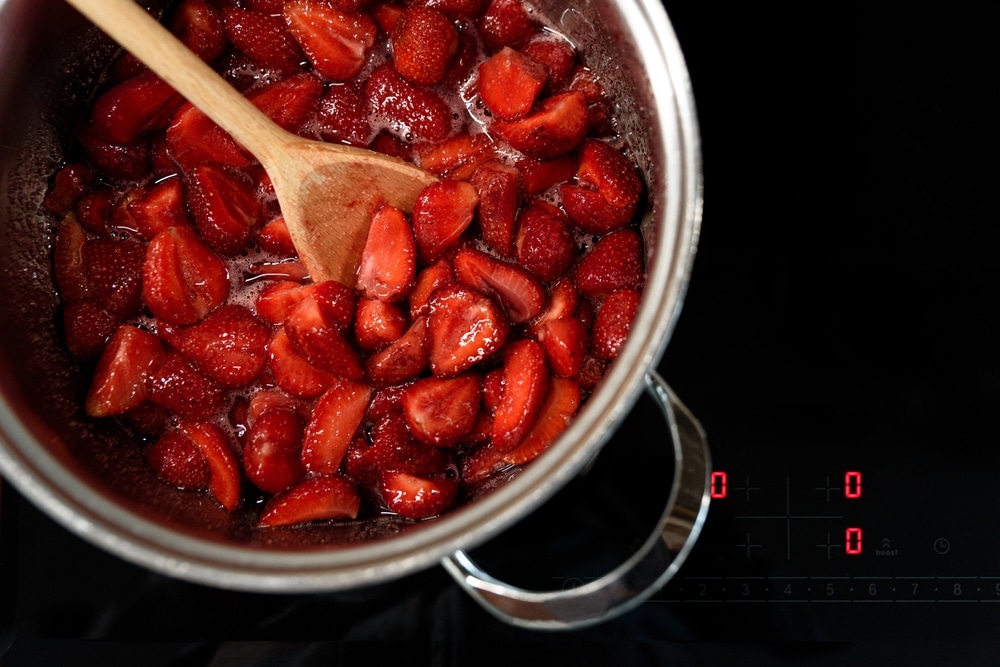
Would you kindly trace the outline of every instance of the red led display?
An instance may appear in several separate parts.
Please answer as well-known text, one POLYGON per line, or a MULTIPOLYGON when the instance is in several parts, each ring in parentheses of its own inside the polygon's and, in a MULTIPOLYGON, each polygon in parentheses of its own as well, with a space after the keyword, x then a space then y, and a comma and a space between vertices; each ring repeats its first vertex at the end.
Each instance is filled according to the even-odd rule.
POLYGON ((726 497, 727 493, 727 474, 723 471, 716 471, 711 473, 710 497, 714 499, 721 499, 726 497))
POLYGON ((858 527, 848 527, 845 532, 845 552, 849 555, 859 555, 862 551, 862 530, 858 527))
POLYGON ((844 494, 847 499, 856 499, 861 497, 862 493, 862 477, 860 471, 849 471, 845 473, 844 484, 844 494))

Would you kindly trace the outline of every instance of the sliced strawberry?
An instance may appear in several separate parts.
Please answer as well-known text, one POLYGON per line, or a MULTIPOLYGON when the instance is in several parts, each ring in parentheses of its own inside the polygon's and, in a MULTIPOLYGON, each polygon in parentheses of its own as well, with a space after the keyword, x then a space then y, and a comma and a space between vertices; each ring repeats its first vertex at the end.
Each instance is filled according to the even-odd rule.
POLYGON ((294 308, 306 297, 315 294, 317 288, 315 284, 304 285, 290 281, 280 281, 268 285, 261 291, 255 303, 255 308, 259 317, 272 324, 282 324, 294 308))
POLYGON ((340 475, 314 475, 306 478, 296 486, 272 498, 265 507, 258 522, 259 527, 290 526, 309 522, 336 519, 352 519, 357 517, 361 504, 361 499, 354 484, 340 475))
POLYGON ((549 288, 549 308, 532 323, 532 332, 537 335, 537 331, 545 322, 566 317, 572 317, 577 315, 580 304, 580 295, 570 278, 563 277, 553 283, 549 288))
POLYGON ((168 410, 151 402, 147 401, 123 413, 122 417, 134 431, 142 437, 151 439, 158 438, 163 435, 171 420, 171 416, 168 410))
POLYGON ((546 306, 547 296, 545 289, 536 277, 521 267, 495 258, 481 251, 471 248, 463 248, 455 254, 454 263, 455 274, 460 282, 483 293, 494 296, 501 302, 511 323, 518 324, 526 322, 541 313, 546 306))
POLYGON ((577 159, 569 154, 562 154, 549 159, 540 159, 526 156, 515 162, 521 176, 522 186, 526 195, 532 195, 539 194, 574 177, 577 167, 577 159))
POLYGON ((411 221, 418 248, 423 259, 429 263, 436 262, 446 250, 456 244, 462 234, 472 221, 479 199, 478 194, 473 186, 466 181, 438 181, 424 188, 414 203, 411 221))
POLYGON ((566 41, 546 36, 534 39, 524 47, 523 52, 527 56, 544 67, 547 75, 545 90, 555 92, 560 90, 568 83, 571 71, 576 61, 576 53, 573 47, 566 41))
POLYGON ((105 235, 109 230, 109 221, 114 202, 115 194, 111 188, 98 186, 84 194, 77 202, 75 208, 76 216, 83 228, 97 235, 105 235))
POLYGON ((442 259, 425 268, 417 275, 415 284, 409 299, 411 320, 428 313, 431 296, 438 288, 454 284, 455 280, 451 262, 446 259, 442 259))
POLYGON ((292 36, 282 16, 245 9, 231 5, 224 8, 224 21, 226 34, 233 45, 261 67, 278 72, 295 72, 306 58, 299 45, 292 36))
POLYGON ((358 299, 358 304, 354 327, 355 339, 359 348, 364 351, 373 351, 397 340, 404 335, 410 324, 409 318, 399 305, 375 299, 358 299))
POLYGON ((287 0, 284 5, 283 14, 290 31, 316 70, 325 78, 336 81, 344 81, 352 78, 359 73, 366 62, 369 50, 373 47, 377 36, 377 26, 369 16, 341 10, 322 0, 287 0))
POLYGON ((263 323, 249 310, 243 306, 227 304, 219 307, 200 322, 190 327, 180 327, 165 322, 159 329, 160 336, 170 345, 181 352, 211 378, 226 388, 236 388, 249 385, 263 373, 267 358, 266 348, 271 335, 271 329, 263 323))
POLYGON ((503 366, 497 366, 483 375, 483 407, 492 415, 498 407, 503 387, 503 366))
POLYGON ((394 68, 403 78, 417 85, 431 85, 439 83, 444 79, 450 61, 457 51, 459 44, 458 34, 450 19, 435 9, 420 5, 413 5, 406 8, 395 21, 390 40, 394 68))
POLYGON ((596 358, 610 361, 617 357, 620 350, 626 339, 637 310, 640 298, 639 290, 625 288, 615 291, 606 298, 598 311, 594 321, 591 345, 591 352, 596 358))
POLYGON ((230 136, 201 111, 189 103, 185 103, 175 113, 166 132, 166 139, 170 154, 185 172, 202 162, 213 162, 241 168, 249 165, 254 161, 230 136))
POLYGON ((371 402, 369 406, 366 418, 375 423, 392 412, 401 415, 402 409, 401 401, 402 393, 414 382, 410 381, 401 384, 388 386, 376 389, 371 402))
POLYGON ((91 169, 83 164, 74 162, 65 164, 56 172, 52 183, 43 200, 43 207, 45 211, 54 215, 61 216, 70 211, 76 203, 90 188, 94 180, 94 175, 91 169))
POLYGON ((312 365, 321 370, 351 380, 359 380, 364 377, 365 373, 357 354, 334 321, 329 317, 314 296, 307 296, 289 314, 285 321, 284 328, 292 344, 312 365))
POLYGON ((490 0, 484 12, 478 19, 477 24, 484 44, 489 52, 494 52, 506 46, 517 48, 527 44, 538 30, 521 0, 490 0))
POLYGON ((246 272, 250 276, 249 280, 262 279, 272 281, 291 281, 304 284, 309 278, 309 271, 299 259, 289 258, 278 261, 255 262, 246 267, 246 272))
POLYGON ((567 225, 568 221, 560 209, 555 206, 542 201, 536 201, 521 211, 518 217, 518 230, 515 242, 516 252, 519 263, 544 282, 551 282, 563 275, 576 259, 577 244, 567 225))
POLYGON ((579 319, 572 317, 547 320, 537 328, 537 338, 544 348, 549 366, 556 377, 574 377, 579 371, 587 352, 588 340, 587 330, 579 319))
POLYGON ((341 283, 332 280, 315 284, 314 297, 319 304, 327 318, 332 322, 343 332, 348 332, 353 324, 357 298, 354 291, 341 283))
POLYGON ((240 503, 242 478, 239 463, 229 438, 222 429, 214 424, 198 422, 182 422, 178 428, 194 442, 204 457, 209 469, 209 491, 227 512, 237 509, 240 503))
POLYGON ((293 396, 304 398, 314 398, 322 394, 336 379, 335 375, 312 365, 304 355, 297 350, 283 327, 279 327, 268 344, 268 366, 277 386, 293 396))
POLYGON ((345 471, 360 483, 370 487, 375 486, 380 471, 400 471, 423 476, 432 476, 444 473, 453 462, 449 450, 421 443, 410 433, 401 412, 393 412, 373 423, 371 445, 363 438, 358 438, 351 444, 344 463, 345 471))
POLYGON ((109 142, 97 136, 91 127, 87 127, 78 134, 79 142, 84 154, 91 165, 107 178, 128 181, 137 181, 146 177, 151 167, 150 143, 146 137, 142 136, 130 142, 124 143, 109 142))
POLYGON ((485 133, 469 134, 463 132, 441 142, 421 146, 416 149, 421 167, 443 178, 454 180, 468 180, 479 165, 485 161, 494 159, 496 154, 489 136, 485 133))
POLYGON ((300 133, 307 124, 312 121, 318 111, 320 98, 323 92, 323 81, 313 72, 304 72, 293 75, 250 93, 247 98, 277 124, 288 132, 300 133))
POLYGON ((547 75, 544 67, 521 52, 505 46, 479 66, 478 89, 480 97, 488 110, 501 121, 509 121, 524 117, 531 111, 545 84, 547 75))
POLYGON ((246 174, 230 167, 212 163, 201 163, 189 171, 187 187, 187 200, 197 228, 205 242, 214 250, 223 255, 232 256, 242 251, 260 220, 261 210, 253 184, 246 174))
POLYGON ((87 278, 83 250, 87 238, 84 230, 74 215, 68 215, 62 219, 57 229, 53 257, 53 267, 56 284, 64 301, 69 302, 80 300, 89 296, 90 288, 87 278))
MULTIPOLYGON (((131 211, 131 203, 143 198, 147 191, 147 187, 143 185, 138 185, 127 190, 115 201, 110 212, 107 226, 111 229, 126 233, 138 231, 138 224, 131 211)), ((105 234, 98 234, 104 237, 105 234)), ((143 240, 150 240, 150 237, 143 240)))
POLYGON ((91 114, 91 127, 97 138, 110 143, 126 144, 135 140, 144 132, 165 127, 176 109, 183 103, 183 99, 172 87, 151 71, 146 70, 118 84, 101 95, 95 102, 91 114))
POLYGON ((369 109, 374 119, 385 124, 395 136, 409 143, 420 142, 440 142, 452 133, 452 110, 442 97, 429 88, 420 87, 410 83, 401 77, 389 63, 376 68, 369 77, 365 85, 365 95, 369 102, 369 109))
POLYGON ((479 196, 478 220, 483 240, 494 250, 504 256, 510 256, 513 252, 514 230, 520 198, 520 175, 519 170, 498 160, 491 160, 480 165, 471 177, 470 182, 476 190, 479 196))
POLYGON ((138 315, 142 307, 142 290, 143 268, 146 252, 144 245, 134 240, 119 240, 97 238, 87 240, 82 248, 87 280, 91 293, 109 313, 127 318, 138 315))
POLYGON ((529 156, 543 158, 552 158, 574 149, 585 138, 588 127, 588 115, 586 101, 583 95, 576 91, 569 91, 546 98, 541 101, 536 111, 518 120, 493 123, 491 127, 496 134, 506 141, 515 149, 529 156))
POLYGON ((598 81, 594 72, 580 64, 576 64, 570 74, 569 88, 584 93, 588 109, 588 133, 594 136, 613 136, 616 132, 614 116, 610 101, 602 84, 598 81))
POLYGON ((526 339, 509 344, 504 353, 504 370, 502 391, 500 401, 494 414, 492 441, 495 447, 502 452, 510 451, 518 445, 535 422, 545 398, 549 383, 549 376, 544 349, 535 341, 526 339))
POLYGON ((127 204, 127 209, 139 233, 144 239, 149 240, 168 228, 182 226, 191 227, 193 223, 187 211, 183 185, 179 177, 174 176, 163 180, 142 192, 140 196, 132 199, 127 204))
POLYGON ((371 127, 368 116, 368 103, 360 86, 354 82, 347 82, 342 84, 333 84, 326 87, 319 101, 316 122, 321 138, 325 141, 335 143, 342 143, 363 147, 369 140, 371 133, 371 127))
POLYGON ((438 289, 431 298, 428 319, 429 362, 432 372, 439 377, 454 376, 485 360, 502 347, 505 342, 510 326, 501 308, 489 297, 463 286, 454 286, 438 289))
POLYGON ((364 297, 389 302, 400 301, 408 295, 415 282, 417 249, 413 229, 402 211, 396 207, 385 205, 374 212, 365 245, 363 249, 357 276, 356 287, 364 297))
POLYGON ((454 476, 442 475, 431 477, 423 477, 399 471, 384 471, 380 474, 379 487, 380 496, 389 510, 403 517, 416 520, 429 518, 438 515, 453 505, 457 497, 458 483, 454 476))
POLYGON ((376 387, 385 387, 401 384, 417 378, 427 369, 430 357, 429 352, 427 318, 421 315, 415 319, 402 337, 370 356, 366 362, 366 372, 369 378, 376 387))
POLYGON ((395 157, 407 161, 412 161, 413 153, 413 149, 410 143, 405 141, 397 135, 393 134, 387 129, 383 129, 376 134, 369 144, 368 148, 375 152, 395 157))
POLYGON ((195 442, 179 429, 173 429, 163 434, 156 442, 145 450, 145 457, 150 466, 161 479, 174 486, 185 489, 203 489, 209 487, 210 473, 208 463, 195 442))
POLYGON ((222 13, 216 7, 215 3, 204 0, 183 0, 174 12, 170 25, 171 30, 184 44, 204 61, 210 63, 217 59, 223 52, 227 41, 222 13))
POLYGON ((425 443, 441 447, 450 447, 457 443, 472 429, 479 411, 482 382, 479 374, 468 373, 449 378, 430 377, 420 380, 405 391, 402 397, 402 405, 407 424, 415 437, 425 443))
POLYGON ((604 142, 596 140, 585 140, 581 146, 579 167, 577 173, 579 185, 566 184, 560 187, 560 194, 563 207, 579 228, 588 233, 604 234, 627 225, 634 216, 642 190, 642 183, 636 169, 622 153, 604 142))
POLYGON ((639 288, 643 284, 644 274, 643 243, 640 234, 629 227, 611 233, 601 238, 587 255, 582 258, 574 272, 574 283, 581 293, 592 298, 602 298, 621 288, 639 288))
POLYGON ((572 379, 554 377, 551 381, 542 407, 534 425, 516 448, 503 454, 502 458, 505 463, 513 465, 522 465, 535 458, 540 454, 563 432, 577 412, 581 401, 581 393, 578 384, 572 379))
POLYGON ((130 325, 122 325, 110 339, 100 358, 85 400, 85 408, 88 415, 98 417, 121 414, 143 403, 147 399, 146 386, 147 377, 164 360, 165 354, 157 335, 130 325))
POLYGON ((124 321, 122 317, 107 313, 97 301, 91 298, 83 298, 66 303, 63 315, 63 327, 67 347, 73 356, 82 360, 93 360, 100 356, 110 338, 124 321))
POLYGON ((271 254, 281 257, 291 257, 297 254, 284 217, 278 217, 264 224, 260 229, 257 236, 258 243, 262 250, 271 254))
POLYGON ((284 409, 271 409, 260 415, 249 429, 244 441, 243 452, 243 466, 250 481, 261 490, 270 493, 278 493, 292 487, 304 477, 305 469, 301 460, 301 451, 304 425, 302 420, 294 410, 284 409))
POLYGON ((288 395, 277 389, 266 389, 254 392, 246 407, 245 423, 248 428, 253 426, 261 415, 270 410, 290 410, 296 412, 301 419, 307 419, 311 414, 311 406, 306 402, 288 395))
POLYGON ((370 14, 382 33, 391 34, 397 20, 404 10, 403 6, 390 2, 378 2, 370 9, 370 14))
POLYGON ((452 19, 475 19, 483 10, 484 0, 421 0, 421 4, 431 7, 441 12, 452 19))
POLYGON ((196 323, 225 300, 229 293, 230 285, 227 268, 220 258, 206 246, 191 229, 183 227, 172 227, 155 236, 147 247, 143 273, 143 297, 146 304, 157 318, 169 323, 183 325, 196 323))
POLYGON ((225 401, 225 393, 221 386, 202 372, 179 352, 168 351, 162 361, 155 368, 151 369, 146 378, 145 391, 149 399, 179 415, 196 419, 209 419, 222 409, 225 401))
POLYGON ((305 429, 301 455, 302 463, 308 471, 315 473, 334 473, 340 466, 351 442, 364 417, 373 392, 372 387, 339 378, 318 400, 310 420, 305 429))

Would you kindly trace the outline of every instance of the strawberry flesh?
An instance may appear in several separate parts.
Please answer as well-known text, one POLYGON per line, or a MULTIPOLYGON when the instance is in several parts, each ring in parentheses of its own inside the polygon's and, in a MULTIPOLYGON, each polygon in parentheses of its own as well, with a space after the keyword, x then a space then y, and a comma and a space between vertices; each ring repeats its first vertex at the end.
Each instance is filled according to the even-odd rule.
POLYGON ((361 499, 354 484, 340 475, 315 475, 306 478, 297 485, 273 497, 264 508, 258 523, 260 527, 272 527, 289 526, 316 521, 336 519, 352 519, 357 516, 361 505, 361 499))
POLYGON ((441 378, 433 377, 422 379, 406 389, 402 396, 402 408, 410 431, 419 441, 440 447, 448 447, 456 444, 470 431, 476 420, 480 404, 481 379, 477 374, 467 373, 451 378, 441 378))
POLYGON ((440 288, 431 298, 429 314, 427 320, 430 368, 434 375, 444 377, 457 375, 488 358, 503 347, 509 330, 509 323, 501 308, 490 298, 469 288, 458 286, 440 288))

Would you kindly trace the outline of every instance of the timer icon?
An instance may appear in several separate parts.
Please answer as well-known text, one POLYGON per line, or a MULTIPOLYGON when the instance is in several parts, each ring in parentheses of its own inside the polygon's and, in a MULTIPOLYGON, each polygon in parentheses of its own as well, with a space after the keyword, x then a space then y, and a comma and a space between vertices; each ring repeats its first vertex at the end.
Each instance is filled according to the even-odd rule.
POLYGON ((934 541, 933 546, 934 551, 938 554, 941 555, 947 554, 950 551, 951 545, 949 540, 943 537, 939 537, 934 541))

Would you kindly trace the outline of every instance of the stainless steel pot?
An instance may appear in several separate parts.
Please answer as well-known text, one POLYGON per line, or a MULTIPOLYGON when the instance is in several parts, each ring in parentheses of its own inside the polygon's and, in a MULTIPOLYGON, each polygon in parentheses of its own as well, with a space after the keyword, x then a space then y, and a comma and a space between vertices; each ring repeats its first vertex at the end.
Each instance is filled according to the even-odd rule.
POLYGON ((509 622, 536 628, 576 627, 604 620, 633 607, 658 589, 680 566, 697 536, 707 511, 708 450, 700 427, 655 371, 681 306, 697 243, 701 203, 699 135, 686 67, 665 12, 658 0, 579 1, 543 0, 533 3, 576 42, 617 101, 621 128, 645 175, 649 195, 643 225, 648 253, 648 282, 630 337, 602 385, 561 438, 545 454, 503 484, 443 518, 415 526, 391 522, 334 528, 321 526, 297 532, 294 540, 264 542, 243 522, 220 511, 212 502, 159 485, 112 425, 87 420, 80 408, 85 381, 63 351, 56 326, 58 307, 50 267, 51 228, 39 206, 49 176, 61 160, 75 119, 114 47, 60 0, 0 0, 0 262, 5 287, 0 305, 0 472, 24 495, 72 531, 127 560, 173 576, 208 585, 263 592, 328 591, 374 584, 440 563, 489 611, 509 622), (496 580, 480 570, 465 551, 491 538, 546 501, 590 463, 644 390, 661 403, 666 427, 659 436, 674 453, 675 469, 663 471, 673 489, 656 530, 630 560, 603 577, 576 589, 551 592, 525 591, 496 580))

